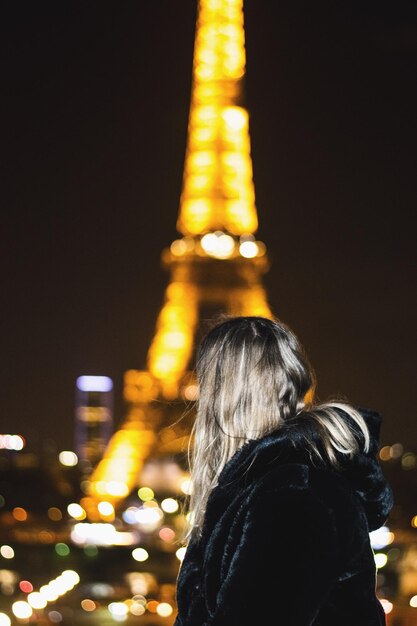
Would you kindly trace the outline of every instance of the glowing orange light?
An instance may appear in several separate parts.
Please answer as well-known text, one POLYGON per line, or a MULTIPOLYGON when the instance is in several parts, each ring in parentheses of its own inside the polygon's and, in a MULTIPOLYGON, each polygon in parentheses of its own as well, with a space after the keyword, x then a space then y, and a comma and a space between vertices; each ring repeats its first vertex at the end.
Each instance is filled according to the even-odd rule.
POLYGON ((389 446, 385 446, 381 448, 379 452, 379 456, 381 460, 386 461, 390 459, 391 457, 390 450, 391 452, 391 447, 389 446))
POLYGON ((151 600, 146 603, 146 607, 150 613, 156 613, 159 602, 155 600, 151 600))
POLYGON ((18 521, 22 522, 27 520, 28 515, 27 514, 26 510, 21 507, 15 507, 12 512, 13 517, 18 521))
POLYGON ((238 235, 246 231, 254 232, 258 226, 253 187, 247 110, 237 104, 241 95, 246 59, 242 1, 238 0, 215 3, 211 0, 200 0, 195 44, 193 86, 189 120, 189 132, 180 211, 177 226, 181 233, 195 235, 219 229, 238 235), (227 203, 230 199, 238 200, 231 211, 227 203))
POLYGON ((87 612, 91 612, 95 610, 97 607, 96 603, 93 600, 89 599, 83 599, 80 604, 81 604, 82 609, 87 612))

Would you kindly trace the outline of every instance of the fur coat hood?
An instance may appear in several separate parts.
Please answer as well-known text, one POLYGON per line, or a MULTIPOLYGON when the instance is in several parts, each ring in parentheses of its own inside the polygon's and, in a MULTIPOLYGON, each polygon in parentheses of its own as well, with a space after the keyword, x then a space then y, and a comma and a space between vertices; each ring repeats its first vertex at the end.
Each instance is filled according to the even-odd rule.
MULTIPOLYGON (((259 439, 249 441, 240 448, 224 467, 208 500, 201 538, 188 546, 177 580, 177 596, 178 614, 174 626, 248 626, 256 623, 280 626, 385 626, 385 615, 376 594, 376 567, 368 533, 384 524, 394 503, 392 490, 384 476, 377 458, 382 417, 375 411, 357 407, 367 424, 371 435, 370 449, 349 459, 341 453, 335 452, 341 467, 336 470, 327 459, 323 449, 320 432, 307 416, 298 418, 259 439), (323 463, 312 457, 308 447, 312 438, 323 455, 323 463)), ((357 426, 349 415, 338 408, 339 413, 364 440, 357 426)))

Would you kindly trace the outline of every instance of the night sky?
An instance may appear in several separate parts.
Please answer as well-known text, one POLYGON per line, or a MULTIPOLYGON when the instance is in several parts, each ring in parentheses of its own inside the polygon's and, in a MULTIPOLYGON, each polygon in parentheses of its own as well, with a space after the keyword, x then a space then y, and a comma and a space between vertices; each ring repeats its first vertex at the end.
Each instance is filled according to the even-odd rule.
MULTIPOLYGON (((0 432, 21 432, 34 445, 52 438, 60 449, 72 447, 75 379, 80 374, 105 374, 115 378, 115 422, 123 419, 122 376, 126 368, 143 368, 168 276, 160 267, 160 252, 178 236, 175 230, 186 141, 196 7, 194 0, 140 0, 120 2, 15 2, 2 9, 1 29, 2 277, 0 432)), ((352 403, 377 409, 383 416, 381 444, 400 442, 417 447, 416 377, 416 277, 417 13, 412 2, 247 0, 245 6, 247 61, 246 104, 249 109, 254 175, 260 226, 256 236, 266 243, 272 267, 265 279, 273 312, 293 328, 308 352, 318 378, 318 395, 323 400, 333 393, 344 393, 352 403)))

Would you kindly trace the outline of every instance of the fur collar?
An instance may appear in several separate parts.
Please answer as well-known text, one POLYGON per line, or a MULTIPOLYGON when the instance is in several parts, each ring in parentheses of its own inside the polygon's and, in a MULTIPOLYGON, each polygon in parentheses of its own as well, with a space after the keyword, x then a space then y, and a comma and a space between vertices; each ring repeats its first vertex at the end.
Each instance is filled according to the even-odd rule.
MULTIPOLYGON (((228 503, 240 490, 255 481, 267 472, 284 463, 299 463, 323 467, 321 463, 312 458, 308 449, 307 441, 313 439, 321 452, 323 449, 320 431, 308 419, 308 415, 301 414, 289 423, 258 439, 249 440, 237 451, 224 467, 219 477, 218 483, 210 495, 207 506, 207 517, 211 518, 211 513, 218 518, 220 512, 226 508, 228 503)), ((341 465, 341 469, 337 470, 330 464, 324 452, 325 466, 331 471, 336 471, 342 474, 360 498, 367 518, 369 531, 379 528, 385 521, 393 505, 393 493, 382 472, 377 456, 379 449, 379 439, 382 416, 374 410, 356 407, 367 423, 371 435, 370 449, 367 453, 361 452, 350 459, 336 451, 336 455, 341 465)), ((359 435, 358 428, 349 415, 340 409, 336 409, 340 415, 348 421, 359 435)))

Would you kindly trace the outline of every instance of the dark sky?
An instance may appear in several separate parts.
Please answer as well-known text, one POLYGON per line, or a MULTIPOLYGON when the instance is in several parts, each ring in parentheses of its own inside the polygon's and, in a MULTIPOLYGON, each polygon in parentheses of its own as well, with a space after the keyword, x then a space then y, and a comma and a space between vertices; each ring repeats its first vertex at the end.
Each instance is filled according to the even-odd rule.
MULTIPOLYGON (((143 366, 168 277, 160 267, 160 252, 174 240, 186 139, 196 7, 194 0, 121 1, 15 2, 2 9, 1 24, 2 278, 0 432, 21 432, 36 444, 36 436, 54 438, 61 449, 72 446, 75 377, 84 373, 108 374, 115 379, 116 421, 122 419, 122 376, 125 369, 143 366)), ((416 273, 417 17, 413 2, 246 0, 247 73, 245 98, 249 109, 255 184, 260 225, 257 235, 267 246, 272 266, 265 280, 274 312, 292 327, 306 348, 318 377, 320 399, 337 392, 345 394, 353 403, 378 409, 384 418, 381 442, 417 445, 415 396, 416 330, 416 273)))

